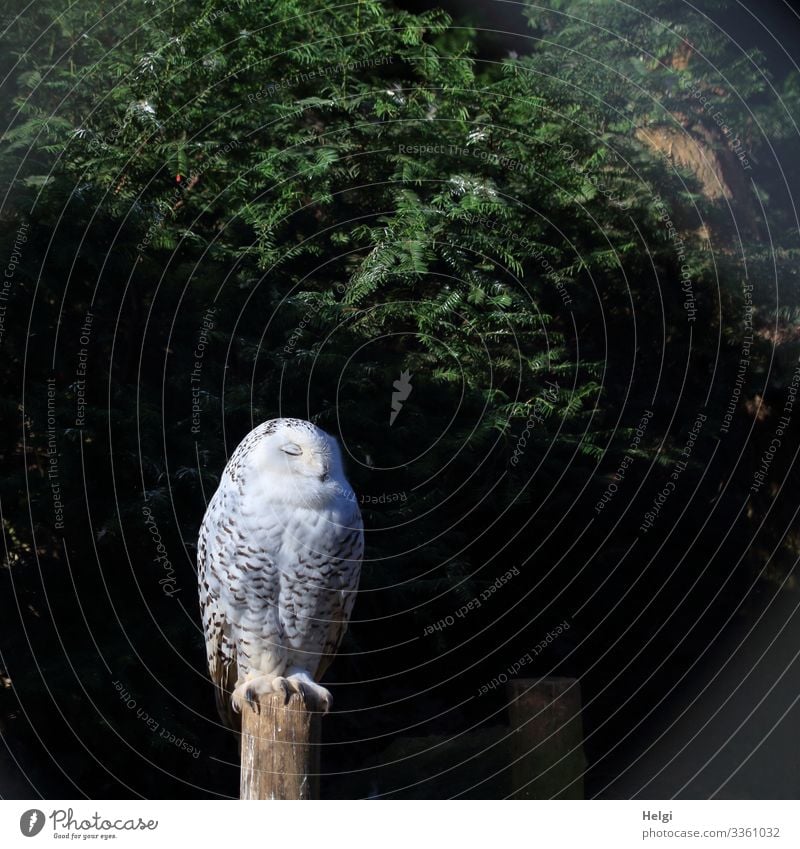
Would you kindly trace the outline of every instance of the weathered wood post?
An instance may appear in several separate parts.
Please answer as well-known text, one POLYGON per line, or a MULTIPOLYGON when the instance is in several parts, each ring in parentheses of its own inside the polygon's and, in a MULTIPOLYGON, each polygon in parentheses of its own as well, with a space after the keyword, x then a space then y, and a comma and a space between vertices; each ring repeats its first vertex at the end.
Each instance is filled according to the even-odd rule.
POLYGON ((512 731, 511 744, 512 763, 511 772, 512 793, 514 799, 575 799, 584 797, 583 776, 586 764, 583 748, 582 706, 580 685, 577 679, 554 677, 538 680, 510 680, 507 686, 509 701, 509 720, 512 731))
POLYGON ((285 695, 276 693, 260 697, 258 712, 246 706, 242 712, 240 793, 241 800, 270 799, 287 800, 314 799, 319 797, 319 753, 321 714, 308 711, 301 695, 293 694, 285 704, 285 695))

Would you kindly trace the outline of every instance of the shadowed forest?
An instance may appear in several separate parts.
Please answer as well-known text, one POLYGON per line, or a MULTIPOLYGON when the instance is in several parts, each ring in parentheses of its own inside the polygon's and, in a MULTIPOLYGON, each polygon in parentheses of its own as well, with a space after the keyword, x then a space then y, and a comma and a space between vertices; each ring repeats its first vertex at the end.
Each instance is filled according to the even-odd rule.
MULTIPOLYGON (((351 627, 327 678, 335 709, 323 720, 322 798, 501 798, 511 794, 506 678, 577 677, 582 691, 586 796, 631 796, 657 771, 640 758, 684 706, 701 695, 710 711, 797 679, 792 657, 746 681, 725 684, 725 665, 755 626, 792 634, 797 599, 800 319, 797 146, 800 72, 792 57, 800 27, 785 3, 548 0, 467 10, 464 4, 222 0, 12 3, 5 5, 2 23, 0 294, 0 516, 0 798, 218 798, 238 794, 238 743, 217 718, 198 611, 195 562, 198 527, 228 457, 248 430, 278 415, 309 419, 338 438, 365 521, 366 555, 351 627)), ((689 758, 665 793, 710 794, 720 783, 713 769, 689 758)), ((757 738, 798 717, 787 700, 761 719, 757 738)), ((800 796, 796 770, 763 795, 800 796)), ((754 794, 735 779, 722 795, 754 794)))

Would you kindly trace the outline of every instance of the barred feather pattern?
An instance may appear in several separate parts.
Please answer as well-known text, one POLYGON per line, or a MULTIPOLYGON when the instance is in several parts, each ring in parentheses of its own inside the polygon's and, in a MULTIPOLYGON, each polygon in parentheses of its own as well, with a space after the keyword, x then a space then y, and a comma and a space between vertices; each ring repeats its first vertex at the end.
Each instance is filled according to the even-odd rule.
POLYGON ((227 726, 238 728, 236 692, 251 683, 259 693, 268 691, 275 681, 297 685, 305 696, 319 695, 328 707, 330 693, 317 685, 338 650, 349 622, 357 591, 364 546, 363 524, 355 496, 343 473, 340 451, 335 439, 311 423, 295 419, 277 419, 263 423, 244 438, 231 457, 205 513, 198 540, 198 575, 200 602, 210 676, 214 683, 218 712, 227 726))

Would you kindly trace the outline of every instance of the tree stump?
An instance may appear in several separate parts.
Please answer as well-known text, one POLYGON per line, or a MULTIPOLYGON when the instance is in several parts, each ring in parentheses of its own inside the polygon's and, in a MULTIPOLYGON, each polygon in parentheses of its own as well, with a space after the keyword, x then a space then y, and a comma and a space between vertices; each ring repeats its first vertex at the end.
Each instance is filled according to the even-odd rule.
POLYGON ((260 697, 258 712, 246 706, 242 712, 240 799, 277 799, 282 800, 315 799, 319 797, 319 755, 321 715, 307 710, 303 698, 294 693, 285 704, 285 695, 276 693, 260 697))
POLYGON ((577 679, 555 677, 538 680, 513 680, 508 682, 509 718, 511 729, 511 783, 512 799, 575 799, 584 797, 583 780, 586 764, 583 748, 583 735, 580 685, 577 679))

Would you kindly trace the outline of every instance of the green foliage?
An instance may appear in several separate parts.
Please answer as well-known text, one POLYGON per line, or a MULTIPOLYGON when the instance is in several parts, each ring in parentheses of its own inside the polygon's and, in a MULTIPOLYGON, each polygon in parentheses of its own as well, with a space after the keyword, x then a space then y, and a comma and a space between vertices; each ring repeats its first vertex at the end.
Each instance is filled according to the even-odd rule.
MULTIPOLYGON (((543 39, 529 56, 485 68, 476 66, 463 39, 454 45, 443 14, 412 15, 366 0, 353 9, 318 2, 270 4, 156 3, 141 1, 100 19, 67 3, 52 3, 14 21, 7 40, 23 46, 43 20, 50 21, 36 50, 16 51, 14 113, 3 139, 2 171, 15 178, 17 220, 30 216, 43 230, 58 226, 61 244, 43 265, 40 284, 67 313, 40 307, 41 333, 77 324, 89 306, 103 316, 92 367, 111 378, 114 428, 139 418, 140 442, 126 449, 141 462, 113 470, 116 489, 167 498, 174 488, 195 493, 194 510, 181 518, 180 537, 192 542, 204 483, 210 488, 231 445, 254 422, 279 414, 307 416, 341 433, 350 445, 357 486, 376 487, 375 466, 401 469, 391 487, 446 505, 453 490, 479 493, 502 472, 494 510, 518 499, 528 473, 557 432, 553 463, 574 446, 588 470, 626 450, 615 412, 630 390, 626 375, 612 365, 629 357, 633 308, 643 335, 657 334, 666 314, 672 345, 635 349, 642 372, 679 376, 689 333, 678 283, 681 264, 691 271, 707 332, 728 333, 712 300, 701 295, 718 274, 717 260, 691 232, 715 210, 689 174, 672 171, 632 130, 696 109, 692 92, 719 86, 712 73, 734 76, 737 86, 714 89, 733 122, 768 83, 712 37, 712 24, 666 17, 666 8, 560 1, 530 8, 530 20, 543 39), (190 395, 197 331, 212 304, 215 310, 199 396, 190 395), (391 431, 388 424, 392 385, 402 371, 413 375, 414 396, 391 431), (203 466, 197 469, 192 424, 192 398, 201 409, 203 466), (508 465, 535 411, 532 445, 521 465, 508 465), (615 334, 587 334, 599 307, 615 334), (99 352, 114 338, 115 359, 106 363, 99 352), (161 401, 156 373, 173 389, 161 401)), ((97 520, 114 537, 124 506, 101 498, 97 520)), ((106 450, 100 395, 86 430, 98 452, 106 450)), ((55 357, 70 356, 74 338, 63 332, 55 357)), ((74 386, 65 379, 66 409, 75 404, 74 386)), ((434 511, 429 535, 446 520, 434 511)), ((736 270, 725 285, 736 298, 736 270)))
MULTIPOLYGON (((767 96, 773 83, 696 16, 673 15, 670 2, 627 4, 568 0, 531 4, 528 14, 536 39, 529 55, 484 66, 471 55, 471 31, 452 29, 443 13, 410 14, 374 0, 336 6, 319 0, 127 2, 102 15, 88 4, 46 0, 13 19, 4 37, 8 92, 0 154, 0 179, 13 189, 3 210, 2 251, 9 257, 21 225, 29 228, 9 307, 25 317, 4 340, 6 396, 25 400, 0 408, 3 424, 16 434, 2 491, 6 532, 16 552, 70 558, 78 572, 112 561, 111 591, 157 595, 159 575, 140 509, 148 503, 181 577, 186 610, 192 610, 194 544, 201 515, 231 449, 254 424, 279 414, 309 418, 340 436, 370 532, 365 589, 358 618, 379 622, 400 610, 397 641, 415 639, 440 603, 444 614, 517 561, 533 584, 547 571, 516 538, 543 540, 563 521, 565 547, 587 528, 585 496, 592 502, 625 455, 671 467, 686 443, 687 416, 675 419, 675 399, 694 414, 710 393, 709 372, 735 369, 739 357, 743 280, 770 272, 776 246, 781 280, 796 279, 797 244, 788 213, 776 213, 769 245, 757 223, 741 235, 750 265, 741 267, 725 215, 755 198, 723 204, 708 195, 694 173, 665 161, 640 133, 658 127, 719 128, 713 113, 722 112, 754 159, 790 136, 788 116, 800 95, 796 76, 780 82, 784 112, 767 96), (46 461, 53 417, 67 530, 55 529, 46 461), (394 385, 405 373, 414 388, 390 424, 394 385), (643 409, 655 409, 655 420, 641 446, 629 448, 643 409), (690 274, 698 319, 689 320, 681 268, 690 274), (75 376, 82 350, 86 353, 85 387, 75 376), (714 110, 701 106, 697 92, 714 95, 714 110), (42 388, 48 375, 56 380, 55 400, 42 388), (94 316, 87 342, 82 341, 87 312, 94 316)), ((769 347, 756 341, 743 399, 765 371, 769 347)), ((782 191, 778 167, 765 164, 759 189, 765 201, 782 191)), ((708 417, 717 429, 727 402, 727 386, 708 417)), ((769 298, 757 294, 757 322, 769 321, 769 298)), ((354 637, 368 642, 380 626, 364 626, 354 637)), ((687 475, 704 473, 699 455, 687 475)))

